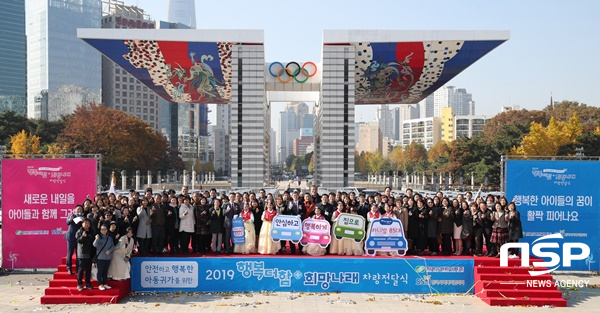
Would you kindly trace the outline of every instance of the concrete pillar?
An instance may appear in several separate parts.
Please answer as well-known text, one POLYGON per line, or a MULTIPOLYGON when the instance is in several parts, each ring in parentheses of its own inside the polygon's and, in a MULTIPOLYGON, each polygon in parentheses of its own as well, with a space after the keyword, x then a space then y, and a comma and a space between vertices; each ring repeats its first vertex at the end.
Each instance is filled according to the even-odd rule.
POLYGON ((136 172, 135 179, 135 188, 136 190, 140 190, 141 188, 141 173, 138 169, 136 172))
POLYGON ((127 191, 126 184, 126 178, 127 180, 126 172, 127 171, 123 170, 121 172, 121 190, 125 191, 126 189, 127 191))
POLYGON ((195 189, 196 181, 196 171, 192 171, 191 177, 192 175, 191 189, 195 189))
POLYGON ((168 171, 166 173, 165 183, 168 184, 171 182, 171 180, 170 182, 171 177, 168 171))
POLYGON ((161 171, 157 171, 157 182, 159 186, 160 186, 164 185, 162 184, 162 180, 161 171))
POLYGON ((471 172, 471 186, 473 189, 474 185, 474 174, 475 173, 471 172))
POLYGON ((447 184, 452 185, 453 185, 452 173, 451 175, 450 171, 448 175, 449 183, 447 184))
POLYGON ((150 189, 152 186, 152 173, 151 171, 147 171, 147 184, 150 189))
POLYGON ((188 172, 187 170, 183 170, 182 181, 182 185, 188 185, 188 172))
POLYGON ((178 174, 177 170, 176 172, 175 170, 173 173, 173 178, 175 183, 179 183, 178 174))

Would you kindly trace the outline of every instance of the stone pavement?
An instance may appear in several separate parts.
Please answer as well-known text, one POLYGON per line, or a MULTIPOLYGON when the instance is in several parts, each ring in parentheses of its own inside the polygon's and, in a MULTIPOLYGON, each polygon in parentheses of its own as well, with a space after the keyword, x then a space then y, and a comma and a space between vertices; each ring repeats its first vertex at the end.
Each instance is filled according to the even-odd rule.
POLYGON ((174 293, 163 294, 145 293, 133 293, 121 303, 112 305, 40 305, 40 299, 52 276, 52 270, 34 272, 28 271, 16 271, 0 276, 0 313, 15 312, 75 312, 80 313, 97 312, 126 313, 143 312, 175 312, 182 313, 191 312, 240 313, 244 312, 279 313, 286 312, 297 313, 308 312, 321 313, 416 312, 431 312, 441 310, 457 312, 475 311, 496 312, 600 312, 600 276, 578 275, 557 275, 556 279, 587 279, 597 288, 583 288, 579 290, 567 290, 565 297, 569 299, 569 308, 506 307, 490 307, 474 295, 442 295, 436 296, 396 294, 338 293, 292 293, 288 292, 266 293, 174 293))

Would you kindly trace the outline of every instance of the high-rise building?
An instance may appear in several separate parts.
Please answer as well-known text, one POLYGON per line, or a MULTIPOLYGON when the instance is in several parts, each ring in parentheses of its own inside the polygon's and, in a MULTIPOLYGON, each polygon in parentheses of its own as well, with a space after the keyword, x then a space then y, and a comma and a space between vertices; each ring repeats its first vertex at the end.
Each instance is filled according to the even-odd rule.
POLYGON ((2 32, 0 43, 0 85, 0 113, 4 111, 10 110, 22 115, 26 114, 27 108, 26 98, 27 96, 26 59, 25 8, 25 1, 21 0, 0 0, 0 28, 2 32))
POLYGON ((377 109, 377 120, 379 127, 382 131, 383 137, 393 138, 394 134, 393 127, 393 119, 388 105, 379 105, 377 109))
POLYGON ((419 118, 424 118, 433 117, 434 115, 434 109, 435 105, 434 96, 434 92, 427 97, 418 103, 419 114, 419 118))
MULTIPOLYGON (((433 116, 438 117, 442 117, 442 108, 452 108, 454 115, 475 115, 475 103, 472 99, 472 94, 466 92, 466 89, 462 88, 455 89, 455 86, 444 86, 434 92, 434 109, 433 116)), ((426 99, 420 102, 426 101, 426 99)))
POLYGON ((195 0, 169 0, 168 14, 168 18, 169 22, 177 22, 186 25, 190 28, 195 29, 196 27, 195 2, 195 0))
POLYGON ((459 88, 455 90, 454 98, 453 111, 455 115, 467 116, 468 115, 475 115, 475 103, 472 99, 472 94, 466 92, 466 89, 462 88, 459 88))
POLYGON ((434 117, 442 117, 442 108, 452 108, 454 104, 454 86, 444 86, 434 92, 434 117))
POLYGON ((396 141, 400 141, 402 132, 402 125, 404 120, 419 118, 419 109, 417 106, 410 104, 403 104, 399 106, 401 107, 394 108, 391 117, 392 117, 393 133, 393 137, 389 137, 396 141))
POLYGON ((424 118, 408 120, 405 120, 403 124, 402 139, 402 147, 405 148, 413 141, 423 144, 427 150, 429 149, 437 143, 441 138, 441 127, 442 123, 441 118, 435 117, 428 118, 424 118))
POLYGON ((270 156, 271 164, 276 164, 277 162, 277 148, 276 132, 275 130, 271 128, 270 135, 270 156))
POLYGON ((93 48, 77 37, 77 28, 100 28, 102 15, 101 0, 53 0, 51 1, 27 1, 27 114, 29 118, 38 118, 56 120, 62 116, 73 112, 77 106, 87 105, 91 102, 99 103, 101 99, 102 71, 101 55, 93 48))
POLYGON ((472 137, 483 133, 484 128, 485 124, 492 118, 487 116, 482 116, 471 115, 467 116, 454 116, 455 122, 455 139, 462 137, 472 137))
POLYGON ((447 108, 442 108, 442 115, 441 119, 442 123, 442 131, 441 140, 448 142, 455 140, 455 121, 452 107, 447 108))
POLYGON ((305 102, 289 103, 280 114, 279 124, 279 128, 277 132, 277 162, 282 164, 289 155, 293 154, 294 140, 300 137, 300 129, 306 128, 312 130, 315 116, 309 113, 309 107, 305 102))
MULTIPOLYGON (((105 57, 102 57, 102 102, 107 106, 137 117, 147 123, 155 130, 161 130, 161 98, 132 75, 128 73, 112 61, 105 57)), ((127 28, 155 29, 155 23, 142 9, 135 6, 126 6, 121 1, 109 0, 104 7, 102 22, 102 28, 116 28, 118 29, 127 28)))
POLYGON ((377 122, 370 122, 368 123, 361 123, 359 126, 359 138, 360 136, 358 147, 357 149, 358 153, 365 152, 369 152, 382 151, 383 147, 383 134, 377 122))

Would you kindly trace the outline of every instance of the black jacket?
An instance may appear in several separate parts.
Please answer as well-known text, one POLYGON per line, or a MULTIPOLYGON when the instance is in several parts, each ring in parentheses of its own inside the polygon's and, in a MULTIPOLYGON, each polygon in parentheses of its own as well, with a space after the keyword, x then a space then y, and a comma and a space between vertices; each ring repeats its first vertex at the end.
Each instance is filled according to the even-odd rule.
POLYGON ((92 259, 93 255, 92 256, 93 250, 93 243, 95 234, 90 226, 90 231, 85 231, 82 227, 78 230, 75 236, 78 243, 77 248, 77 259, 92 259), (86 234, 85 238, 83 235, 84 231, 86 234))

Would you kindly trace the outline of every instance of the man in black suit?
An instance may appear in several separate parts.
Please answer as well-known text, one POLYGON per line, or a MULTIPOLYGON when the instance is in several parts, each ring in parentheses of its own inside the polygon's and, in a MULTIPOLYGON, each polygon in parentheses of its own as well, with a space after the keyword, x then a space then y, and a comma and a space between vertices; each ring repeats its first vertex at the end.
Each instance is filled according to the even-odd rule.
MULTIPOLYGON (((294 192, 292 196, 292 201, 291 199, 288 203, 287 215, 296 216, 301 218, 304 215, 305 211, 303 204, 300 201, 298 192, 294 192)), ((291 254, 295 254, 296 249, 296 245, 290 241, 290 248, 291 254)), ((302 251, 302 247, 299 243, 299 252, 301 255, 302 251)))

